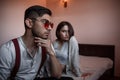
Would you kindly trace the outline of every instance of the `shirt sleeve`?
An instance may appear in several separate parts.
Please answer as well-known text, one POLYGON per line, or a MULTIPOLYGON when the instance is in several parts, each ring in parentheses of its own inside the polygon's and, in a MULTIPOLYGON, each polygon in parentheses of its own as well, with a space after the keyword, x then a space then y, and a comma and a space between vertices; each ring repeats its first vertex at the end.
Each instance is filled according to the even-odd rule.
POLYGON ((75 36, 71 37, 69 44, 71 57, 72 66, 73 66, 75 73, 76 76, 80 76, 81 75, 80 66, 80 61, 79 50, 78 43, 75 37, 73 37, 75 36))
POLYGON ((0 48, 0 80, 7 80, 8 76, 9 77, 12 67, 13 61, 12 63, 12 58, 10 48, 10 46, 6 45, 2 45, 0 48))

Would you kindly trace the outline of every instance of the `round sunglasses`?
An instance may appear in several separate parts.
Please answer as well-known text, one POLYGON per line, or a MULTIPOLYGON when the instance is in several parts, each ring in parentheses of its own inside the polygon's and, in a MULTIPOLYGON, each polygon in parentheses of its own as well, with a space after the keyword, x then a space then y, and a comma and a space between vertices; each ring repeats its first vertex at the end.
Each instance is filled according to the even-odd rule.
POLYGON ((51 28, 53 28, 54 24, 48 20, 47 19, 43 19, 39 20, 35 18, 31 18, 32 20, 36 20, 43 23, 44 24, 44 28, 48 29, 50 25, 51 28))

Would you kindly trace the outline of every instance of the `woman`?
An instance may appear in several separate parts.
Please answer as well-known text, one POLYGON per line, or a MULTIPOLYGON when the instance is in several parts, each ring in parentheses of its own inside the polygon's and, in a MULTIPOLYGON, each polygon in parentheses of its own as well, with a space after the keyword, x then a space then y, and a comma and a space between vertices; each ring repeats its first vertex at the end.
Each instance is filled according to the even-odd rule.
POLYGON ((56 35, 57 39, 53 42, 53 44, 56 54, 57 59, 61 62, 63 71, 62 77, 64 76, 65 78, 65 76, 73 78, 71 77, 77 77, 81 76, 84 77, 90 75, 89 73, 85 73, 83 74, 81 73, 79 65, 80 65, 79 54, 79 50, 78 43, 75 37, 74 36, 74 31, 72 26, 69 22, 65 21, 63 21, 59 23, 56 30, 56 35))

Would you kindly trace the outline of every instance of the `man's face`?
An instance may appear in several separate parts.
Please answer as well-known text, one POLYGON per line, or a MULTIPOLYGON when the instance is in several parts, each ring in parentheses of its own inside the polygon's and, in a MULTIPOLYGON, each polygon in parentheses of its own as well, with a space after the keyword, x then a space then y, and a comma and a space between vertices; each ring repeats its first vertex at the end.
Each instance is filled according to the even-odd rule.
POLYGON ((38 37, 45 39, 47 39, 49 36, 51 30, 53 26, 53 24, 51 22, 51 17, 47 14, 46 14, 41 17, 36 18, 35 22, 33 24, 32 28, 32 32, 33 36, 38 37))

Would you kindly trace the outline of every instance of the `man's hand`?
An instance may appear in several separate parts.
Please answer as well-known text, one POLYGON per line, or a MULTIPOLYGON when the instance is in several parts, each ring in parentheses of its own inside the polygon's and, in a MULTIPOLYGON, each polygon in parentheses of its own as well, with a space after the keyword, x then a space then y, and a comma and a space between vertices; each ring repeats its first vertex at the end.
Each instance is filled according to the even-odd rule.
POLYGON ((35 37, 35 42, 38 47, 41 46, 41 47, 45 47, 46 49, 46 50, 50 56, 49 59, 50 57, 50 69, 51 75, 52 77, 56 77, 59 78, 61 76, 62 72, 62 67, 60 63, 57 59, 53 50, 51 42, 49 39, 44 39, 37 37, 35 37))
POLYGON ((44 39, 37 37, 35 37, 35 42, 37 45, 38 46, 45 47, 47 52, 51 55, 55 55, 54 54, 51 44, 51 41, 48 39, 44 39))

